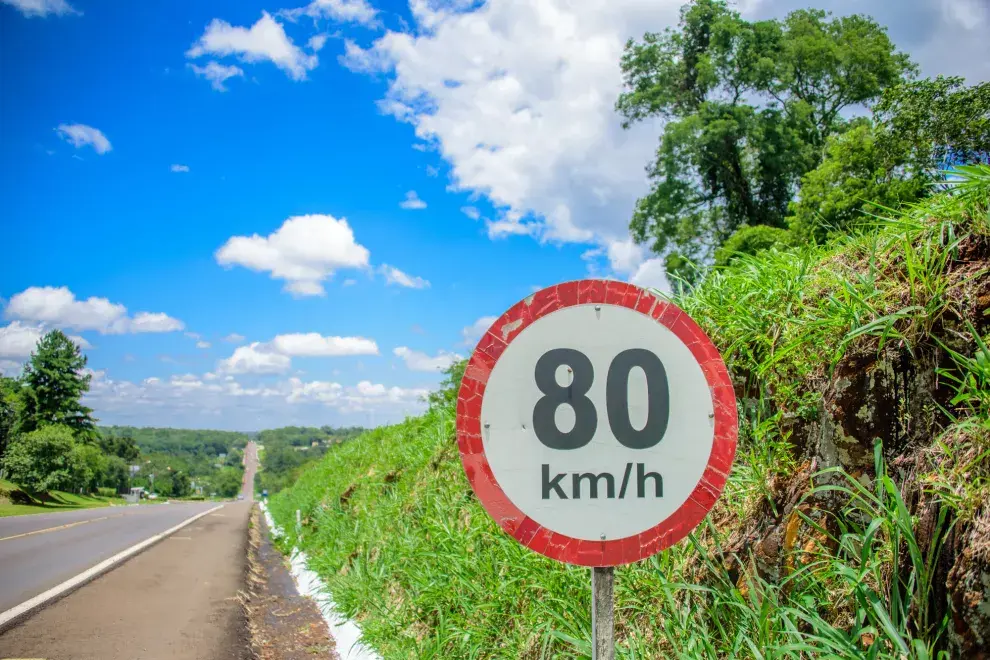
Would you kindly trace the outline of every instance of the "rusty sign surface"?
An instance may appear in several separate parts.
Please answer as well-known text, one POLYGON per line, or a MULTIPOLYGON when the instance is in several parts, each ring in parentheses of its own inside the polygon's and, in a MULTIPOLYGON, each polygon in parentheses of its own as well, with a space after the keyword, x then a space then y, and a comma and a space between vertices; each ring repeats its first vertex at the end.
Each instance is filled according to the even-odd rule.
POLYGON ((555 560, 587 566, 610 566, 642 560, 681 540, 704 519, 723 490, 734 457, 737 433, 736 403, 728 373, 717 349, 694 321, 675 305, 631 284, 605 280, 580 280, 546 288, 517 303, 495 321, 479 341, 465 371, 457 402, 457 438, 465 473, 484 507, 502 528, 522 544, 555 560))

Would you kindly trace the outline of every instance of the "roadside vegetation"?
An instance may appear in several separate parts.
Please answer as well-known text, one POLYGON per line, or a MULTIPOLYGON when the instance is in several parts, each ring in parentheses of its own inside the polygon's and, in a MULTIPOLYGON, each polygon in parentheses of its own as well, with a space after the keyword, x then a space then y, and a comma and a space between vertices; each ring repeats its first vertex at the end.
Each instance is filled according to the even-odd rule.
MULTIPOLYGON (((720 0, 695 0, 684 7, 680 28, 629 42, 621 64, 628 85, 616 108, 628 122, 664 118, 650 192, 639 203, 631 223, 632 236, 665 256, 676 302, 697 320, 720 348, 734 381, 739 405, 740 449, 725 493, 705 522, 680 545, 615 573, 619 658, 978 658, 990 651, 990 510, 990 170, 990 83, 967 87, 960 78, 915 79, 916 67, 868 16, 834 17, 817 10, 796 11, 783 20, 747 22, 720 0), (852 117, 849 109, 866 105, 869 117, 852 117)), ((454 366, 424 415, 365 434, 328 452, 271 501, 272 514, 287 532, 283 548, 302 547, 341 609, 360 623, 366 640, 387 658, 589 657, 591 632, 589 573, 527 551, 501 531, 482 509, 462 472, 454 432, 461 365, 454 366)))
MULTIPOLYGON (((876 219, 876 230, 820 246, 770 250, 713 273, 695 290, 676 299, 721 345, 737 386, 741 427, 739 454, 726 493, 706 522, 687 541, 647 561, 617 569, 616 590, 620 657, 747 658, 839 657, 896 658, 969 657, 989 632, 982 586, 990 575, 990 558, 982 531, 990 525, 984 505, 990 495, 990 376, 987 340, 990 298, 990 167, 966 170, 954 188, 889 219, 876 219)), ((341 609, 360 622, 366 639, 387 657, 587 657, 590 652, 590 596, 588 570, 561 565, 523 548, 494 525, 477 501, 461 469, 454 433, 457 373, 455 369, 425 415, 371 431, 330 451, 271 501, 272 513, 289 534, 284 545, 303 547, 341 609), (295 534, 295 510, 302 511, 302 533, 295 534)))
POLYGON ((255 475, 255 486, 258 491, 267 490, 269 494, 273 494, 292 484, 305 465, 322 457, 330 448, 360 435, 365 429, 358 427, 346 427, 336 428, 326 425, 319 428, 311 427, 286 427, 261 431, 258 436, 258 442, 263 448, 260 455, 261 468, 255 475))

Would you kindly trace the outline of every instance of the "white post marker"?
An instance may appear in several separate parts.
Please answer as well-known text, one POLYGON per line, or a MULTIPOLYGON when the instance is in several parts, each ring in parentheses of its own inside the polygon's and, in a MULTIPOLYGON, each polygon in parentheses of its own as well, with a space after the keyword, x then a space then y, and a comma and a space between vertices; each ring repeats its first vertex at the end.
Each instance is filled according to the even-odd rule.
POLYGON ((580 280, 542 289, 510 308, 482 336, 465 371, 457 403, 457 437, 465 473, 485 509, 503 529, 528 548, 558 561, 593 567, 593 647, 596 660, 614 658, 612 569, 600 569, 642 560, 680 541, 702 521, 722 492, 734 458, 737 434, 736 403, 731 382, 718 350, 694 321, 678 307, 634 285, 607 280, 580 280))

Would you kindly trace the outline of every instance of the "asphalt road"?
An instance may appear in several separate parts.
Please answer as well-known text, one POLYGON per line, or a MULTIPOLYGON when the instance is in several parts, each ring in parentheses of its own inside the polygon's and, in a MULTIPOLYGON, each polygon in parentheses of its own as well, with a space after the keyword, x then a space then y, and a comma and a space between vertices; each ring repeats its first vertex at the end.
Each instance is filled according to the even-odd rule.
MULTIPOLYGON (((245 587, 249 502, 234 502, 192 523, 109 572, 54 603, 0 635, 0 658, 44 658, 48 660, 244 660, 251 658, 248 633, 239 595, 245 587)), ((141 508, 167 509, 174 505, 158 505, 141 508)), ((96 527, 100 521, 80 527, 96 527)), ((6 563, 0 563, 0 571, 6 571, 6 563)))
POLYGON ((242 486, 242 494, 247 501, 253 501, 254 491, 254 481, 258 463, 258 451, 256 443, 252 441, 246 444, 244 455, 244 461, 245 469, 244 478, 242 486))
POLYGON ((214 502, 169 503, 114 507, 45 514, 0 518, 0 612, 15 606, 76 575, 142 540, 165 531, 192 516, 216 506, 214 502))

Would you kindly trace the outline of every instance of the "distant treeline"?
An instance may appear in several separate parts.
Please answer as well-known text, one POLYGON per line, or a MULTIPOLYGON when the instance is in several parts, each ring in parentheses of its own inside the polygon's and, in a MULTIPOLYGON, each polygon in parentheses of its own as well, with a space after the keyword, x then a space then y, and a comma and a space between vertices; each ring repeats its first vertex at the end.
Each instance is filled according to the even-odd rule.
POLYGON ((144 428, 125 426, 99 427, 100 434, 109 438, 131 438, 141 453, 137 461, 140 470, 132 476, 132 485, 144 487, 164 496, 183 496, 201 490, 203 495, 233 496, 239 492, 243 474, 243 448, 249 440, 247 434, 226 431, 161 428, 144 428))
POLYGON ((323 456, 331 445, 338 444, 361 435, 366 429, 359 427, 348 427, 336 428, 331 426, 313 427, 289 427, 261 431, 257 441, 264 447, 261 457, 261 469, 256 476, 256 486, 272 494, 292 484, 302 466, 323 456))

